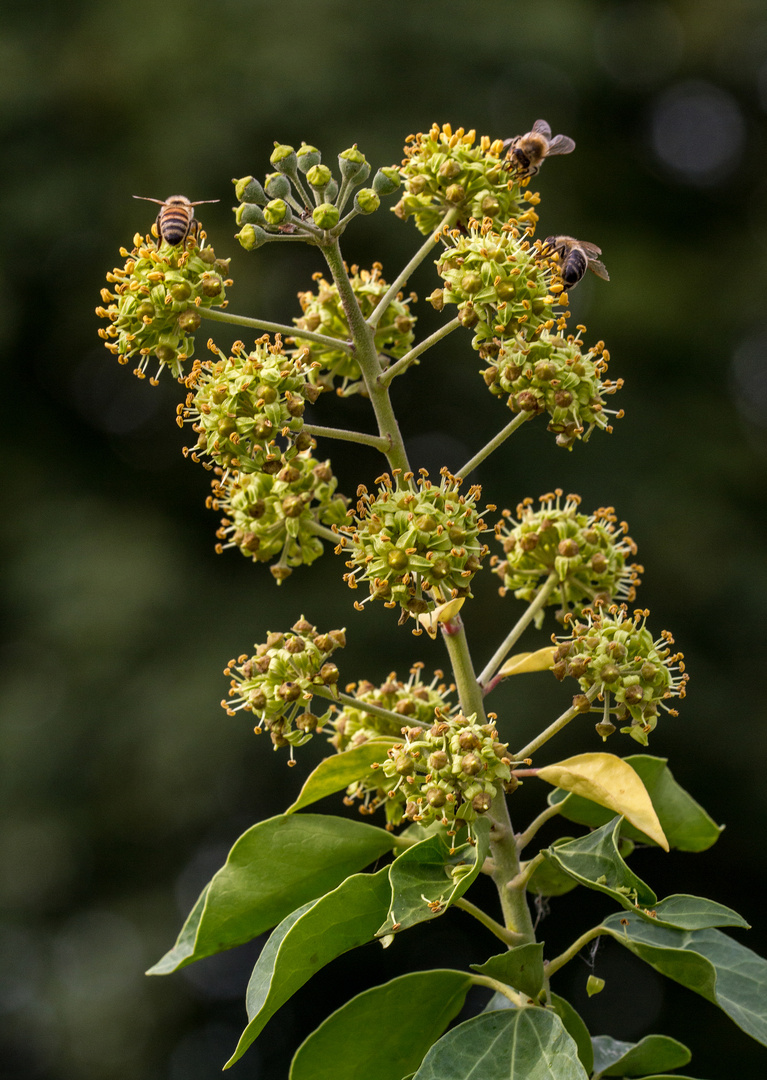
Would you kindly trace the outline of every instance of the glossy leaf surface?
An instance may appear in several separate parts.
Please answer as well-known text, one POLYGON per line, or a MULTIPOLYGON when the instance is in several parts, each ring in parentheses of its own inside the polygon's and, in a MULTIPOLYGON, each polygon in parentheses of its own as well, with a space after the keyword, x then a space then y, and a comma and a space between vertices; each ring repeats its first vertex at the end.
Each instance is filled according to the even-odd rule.
POLYGON ((599 1036, 592 1039, 594 1058, 594 1073, 599 1076, 629 1077, 645 1077, 649 1073, 676 1069, 689 1063, 691 1054, 688 1048, 673 1038, 660 1035, 649 1035, 636 1044, 617 1040, 607 1036, 599 1036))
POLYGON ((385 761, 388 749, 395 743, 394 739, 381 738, 363 743, 359 746, 324 759, 308 777, 294 803, 287 809, 286 814, 291 814, 327 796, 346 789, 348 785, 364 776, 374 763, 385 761))
POLYGON ((385 830, 354 821, 323 815, 281 815, 255 825, 239 838, 230 852, 226 864, 213 878, 202 894, 185 924, 173 949, 149 970, 148 974, 167 974, 201 958, 246 942, 274 926, 298 907, 333 889, 342 881, 391 849, 393 839, 385 830))
POLYGON ((358 995, 330 1016, 300 1046, 292 1062, 289 1080, 398 1080, 417 1069, 429 1049, 460 1010, 471 984, 471 976, 464 972, 442 969, 407 974, 358 995))
POLYGON ((591 1037, 585 1023, 577 1012, 567 1000, 552 992, 550 996, 552 1008, 559 1017, 567 1031, 576 1043, 579 1057, 587 1073, 591 1074, 593 1067, 593 1053, 591 1037))
POLYGON ((508 950, 489 959, 481 965, 471 964, 472 970, 504 983, 534 999, 542 988, 544 983, 543 952, 543 943, 527 943, 508 950))

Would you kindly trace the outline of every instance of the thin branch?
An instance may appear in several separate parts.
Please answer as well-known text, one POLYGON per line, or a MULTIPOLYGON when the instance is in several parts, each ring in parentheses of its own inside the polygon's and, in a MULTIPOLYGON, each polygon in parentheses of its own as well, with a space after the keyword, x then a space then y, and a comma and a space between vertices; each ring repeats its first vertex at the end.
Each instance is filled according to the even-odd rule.
POLYGON ((347 537, 340 533, 334 533, 332 529, 323 525, 319 522, 314 520, 306 523, 306 527, 307 531, 327 540, 337 546, 342 546, 349 542, 347 537))
POLYGON ((437 229, 433 231, 411 259, 381 299, 367 321, 372 330, 376 328, 386 309, 417 267, 433 249, 439 241, 445 230, 450 228, 458 218, 459 212, 455 207, 446 213, 437 229))
POLYGON ((385 437, 359 432, 317 425, 305 424, 301 430, 311 435, 358 443, 364 445, 370 446, 384 454, 389 449, 390 443, 389 439, 385 437))
POLYGON ((418 357, 461 325, 459 317, 456 317, 425 339, 402 357, 382 374, 378 380, 379 386, 388 387, 396 376, 404 372, 418 357))
POLYGON ((475 918, 508 947, 512 947, 525 942, 525 937, 507 929, 474 904, 462 897, 453 902, 452 906, 460 908, 475 918))
POLYGON ((515 1007, 524 1007, 530 999, 514 990, 506 984, 490 977, 477 974, 473 974, 468 976, 473 984, 487 987, 501 994, 510 1000, 515 1007))
MULTIPOLYGON (((523 760, 529 757, 538 749, 566 726, 572 719, 581 714, 582 710, 571 706, 534 739, 515 754, 514 760, 523 760)), ((591 701, 599 691, 599 685, 590 688, 586 695, 591 701)))
POLYGON ((523 411, 516 415, 512 421, 508 424, 476 454, 455 474, 459 478, 464 478, 469 474, 491 454, 534 414, 523 411))
POLYGON ((558 815, 561 811, 561 807, 558 803, 546 808, 532 821, 526 830, 517 836, 516 841, 518 853, 521 853, 534 837, 542 826, 549 820, 558 815))
POLYGON ((525 864, 518 874, 508 883, 508 888, 516 892, 524 892, 530 879, 539 865, 545 861, 545 857, 542 853, 538 853, 535 857, 525 864))
POLYGON ((607 929, 601 924, 587 931, 574 941, 572 945, 557 957, 546 963, 546 976, 549 977, 559 970, 579 953, 583 947, 600 935, 608 933, 607 929))
POLYGON ((408 723, 407 717, 341 692, 334 693, 325 686, 311 686, 311 692, 334 703, 344 705, 379 717, 392 723, 402 726, 416 726, 408 723))
POLYGON ((274 334, 278 333, 284 337, 295 337, 349 353, 354 352, 354 346, 350 342, 305 330, 300 330, 296 327, 238 315, 218 309, 195 308, 197 312, 203 319, 261 330, 274 334))
POLYGON ((556 571, 552 571, 525 612, 520 618, 491 658, 479 676, 477 681, 486 694, 491 687, 488 685, 510 650, 528 625, 542 608, 559 580, 559 576, 556 571))

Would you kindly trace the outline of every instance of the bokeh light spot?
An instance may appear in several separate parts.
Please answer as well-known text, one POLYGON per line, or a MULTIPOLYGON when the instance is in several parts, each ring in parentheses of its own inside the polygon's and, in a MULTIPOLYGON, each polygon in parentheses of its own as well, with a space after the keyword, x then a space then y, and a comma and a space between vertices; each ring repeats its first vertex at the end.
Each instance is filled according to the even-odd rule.
POLYGON ((739 166, 745 142, 745 126, 741 110, 733 96, 710 83, 695 80, 675 85, 657 98, 651 116, 651 139, 653 150, 660 161, 686 182, 702 186, 715 184, 728 178, 739 166))

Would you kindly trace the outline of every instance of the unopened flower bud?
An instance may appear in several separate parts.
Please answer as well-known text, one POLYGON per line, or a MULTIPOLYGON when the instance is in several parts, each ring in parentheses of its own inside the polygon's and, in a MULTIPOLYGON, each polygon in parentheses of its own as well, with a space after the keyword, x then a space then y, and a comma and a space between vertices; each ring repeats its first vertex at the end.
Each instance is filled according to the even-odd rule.
POLYGON ((372 182, 372 186, 375 192, 382 197, 391 194, 399 188, 401 184, 401 177, 399 171, 396 167, 383 167, 376 172, 372 182))
POLYGON ((315 208, 312 214, 313 219, 316 225, 322 229, 333 229, 338 223, 340 216, 338 209, 331 202, 326 202, 315 208))
POLYGON ((248 176, 243 178, 234 180, 236 197, 239 202, 252 203, 263 205, 268 201, 261 184, 251 176, 248 176))
POLYGON ((309 185, 313 188, 320 190, 325 189, 332 179, 332 174, 330 170, 326 165, 316 164, 309 169, 306 174, 306 178, 309 185))
POLYGON ((355 196, 354 203, 354 208, 363 214, 370 214, 376 211, 380 205, 380 198, 373 188, 360 188, 355 196))
POLYGON ((286 144, 276 144, 274 150, 270 156, 270 162, 274 167, 279 172, 289 176, 296 172, 297 162, 297 156, 293 147, 286 144))
POLYGON ((278 172, 267 175, 264 187, 266 193, 270 199, 283 199, 290 194, 291 187, 290 182, 287 177, 278 172))
POLYGON ((277 226, 289 220, 292 215, 288 206, 282 198, 274 198, 268 203, 264 209, 264 217, 269 226, 277 226))

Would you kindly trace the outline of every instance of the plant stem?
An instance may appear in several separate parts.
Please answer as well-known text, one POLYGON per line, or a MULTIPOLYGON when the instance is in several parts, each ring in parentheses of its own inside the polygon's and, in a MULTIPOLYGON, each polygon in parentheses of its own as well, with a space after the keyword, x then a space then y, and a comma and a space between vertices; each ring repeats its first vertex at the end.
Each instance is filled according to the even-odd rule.
POLYGON ((372 447, 384 454, 389 447, 389 442, 387 438, 380 436, 359 432, 317 425, 305 424, 301 430, 311 435, 358 443, 372 447))
POLYGON ((515 431, 525 422, 532 417, 532 413, 522 411, 492 439, 459 470, 455 475, 460 478, 464 478, 469 474, 491 454, 515 431))
POLYGON ((404 727, 407 723, 407 717, 371 703, 366 702, 345 693, 334 693, 324 686, 316 686, 312 685, 311 692, 334 703, 348 706, 358 710, 372 714, 397 725, 404 727))
POLYGON ((584 946, 597 937, 608 932, 603 925, 600 924, 587 931, 574 941, 572 945, 557 957, 546 963, 546 975, 549 977, 561 968, 578 954, 584 946))
POLYGON ((524 832, 518 835, 516 839, 517 851, 520 854, 535 836, 539 830, 546 822, 559 814, 561 809, 560 805, 556 804, 546 808, 535 818, 524 832))
POLYGON ((439 341, 447 336, 460 325, 460 319, 456 317, 420 343, 402 357, 379 377, 379 386, 388 387, 396 376, 402 373, 421 355, 439 341))
POLYGON ((527 998, 507 985, 490 977, 477 974, 473 974, 469 976, 472 983, 490 988, 496 992, 500 993, 513 1003, 514 1007, 524 1007, 527 1003, 527 998))
POLYGON ((330 348, 350 353, 354 351, 351 343, 345 341, 309 331, 298 330, 296 327, 243 316, 217 309, 195 309, 202 318, 222 323, 226 323, 264 331, 285 336, 297 336, 302 340, 312 341, 330 348))
MULTIPOLYGON (((565 727, 572 719, 581 714, 581 710, 571 706, 534 739, 514 755, 514 760, 522 760, 527 758, 565 727)), ((594 686, 585 694, 591 701, 599 691, 599 686, 594 686)))
POLYGON ((348 543, 348 539, 344 534, 338 533, 334 533, 332 529, 316 521, 307 522, 307 531, 325 539, 337 546, 342 546, 348 543))
POLYGON ((433 249, 438 242, 445 230, 450 228, 458 218, 459 210, 451 209, 445 214, 439 227, 431 233, 382 297, 368 319, 368 324, 374 331, 386 309, 409 278, 413 272, 433 249))
POLYGON ((543 607, 559 580, 559 576, 556 571, 552 571, 525 612, 520 618, 496 651, 478 678, 479 685, 486 693, 489 688, 488 684, 510 650, 529 624, 543 607))
POLYGON ((478 907, 462 897, 453 902, 452 906, 460 908, 475 918, 508 947, 521 943, 521 938, 512 931, 508 930, 478 907))
POLYGON ((382 371, 374 339, 374 331, 365 320, 353 291, 341 254, 338 241, 334 240, 332 244, 321 247, 336 285, 347 319, 354 345, 354 355, 358 363, 377 419, 380 435, 388 441, 389 445, 386 456, 391 468, 409 472, 409 464, 402 437, 393 410, 387 388, 378 386, 377 380, 382 371))
POLYGON ((524 866, 520 871, 516 878, 510 883, 512 888, 521 889, 525 889, 534 872, 541 863, 545 862, 545 856, 539 852, 534 858, 524 864, 524 866))

